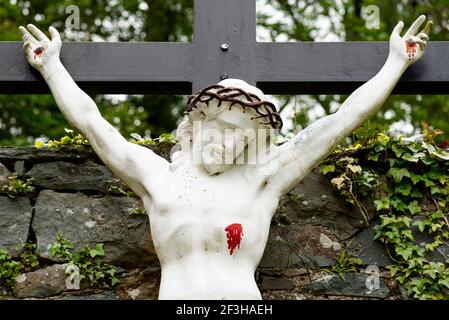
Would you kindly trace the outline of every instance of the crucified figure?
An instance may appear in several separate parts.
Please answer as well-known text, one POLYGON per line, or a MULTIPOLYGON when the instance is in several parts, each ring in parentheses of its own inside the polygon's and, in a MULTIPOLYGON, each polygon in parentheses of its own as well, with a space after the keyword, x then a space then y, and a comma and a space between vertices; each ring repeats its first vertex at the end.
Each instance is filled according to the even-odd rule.
POLYGON ((149 216, 153 242, 162 268, 159 299, 262 299, 254 275, 265 248, 271 221, 281 197, 296 185, 336 147, 340 140, 351 133, 380 109, 407 68, 423 56, 429 39, 427 27, 420 33, 419 29, 427 18, 421 15, 405 34, 400 36, 405 23, 400 22, 391 34, 389 57, 380 71, 369 81, 355 91, 335 113, 315 122, 283 145, 275 145, 272 138, 282 125, 282 121, 275 108, 258 88, 238 79, 226 79, 191 96, 184 119, 176 131, 182 147, 173 153, 170 163, 149 149, 129 142, 109 123, 103 118, 93 100, 79 88, 61 62, 59 56, 62 44, 58 31, 50 26, 51 40, 35 26, 20 27, 24 42, 23 49, 30 64, 40 72, 50 88, 58 106, 70 124, 77 129, 88 139, 94 150, 109 169, 129 186, 142 200, 149 216))

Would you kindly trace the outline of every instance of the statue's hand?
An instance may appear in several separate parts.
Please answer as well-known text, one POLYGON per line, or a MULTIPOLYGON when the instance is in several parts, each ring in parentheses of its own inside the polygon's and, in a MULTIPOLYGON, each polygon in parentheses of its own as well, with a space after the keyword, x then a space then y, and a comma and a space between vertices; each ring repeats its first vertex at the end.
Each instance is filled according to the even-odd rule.
POLYGON ((42 72, 45 68, 47 66, 59 60, 59 56, 62 44, 58 31, 54 27, 50 27, 49 30, 52 40, 48 39, 47 36, 31 23, 27 25, 28 30, 20 25, 19 29, 23 35, 23 48, 27 59, 31 66, 42 72))
POLYGON ((397 24, 390 37, 390 56, 398 59, 407 64, 412 64, 418 61, 424 54, 429 40, 429 36, 432 24, 432 21, 428 21, 426 27, 419 33, 419 29, 426 19, 426 16, 422 15, 415 21, 407 32, 402 36, 400 35, 404 27, 404 23, 402 21, 397 24))

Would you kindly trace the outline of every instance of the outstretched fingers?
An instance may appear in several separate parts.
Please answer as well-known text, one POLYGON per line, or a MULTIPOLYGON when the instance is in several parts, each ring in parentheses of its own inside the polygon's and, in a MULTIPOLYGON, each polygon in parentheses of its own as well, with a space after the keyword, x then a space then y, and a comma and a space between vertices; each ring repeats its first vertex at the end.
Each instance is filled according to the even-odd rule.
POLYGON ((428 35, 430 35, 432 29, 433 23, 433 21, 431 20, 429 20, 426 25, 424 29, 420 32, 428 35))
POLYGON ((399 37, 404 27, 404 22, 402 21, 400 21, 395 27, 393 31, 393 33, 399 35, 399 37))
POLYGON ((52 26, 49 27, 49 32, 51 36, 52 40, 52 41, 57 42, 59 42, 60 44, 61 40, 60 35, 56 28, 55 28, 52 26))
POLYGON ((411 37, 418 33, 419 29, 426 19, 426 17, 425 15, 421 15, 412 25, 408 30, 404 36, 407 38, 407 37, 411 37))
POLYGON ((20 26, 19 29, 23 35, 22 40, 25 42, 29 41, 32 44, 37 45, 38 43, 38 42, 34 37, 27 29, 22 26, 20 26))
POLYGON ((40 41, 50 41, 45 34, 41 31, 35 26, 32 24, 28 24, 27 26, 29 31, 33 34, 36 39, 40 41))

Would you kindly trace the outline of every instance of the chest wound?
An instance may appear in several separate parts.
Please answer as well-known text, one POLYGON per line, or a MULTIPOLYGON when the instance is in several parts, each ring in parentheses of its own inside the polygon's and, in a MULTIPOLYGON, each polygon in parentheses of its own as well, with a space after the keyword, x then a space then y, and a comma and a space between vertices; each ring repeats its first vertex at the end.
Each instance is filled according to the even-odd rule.
POLYGON ((225 228, 227 238, 228 250, 230 250, 230 254, 231 256, 234 252, 236 248, 237 250, 240 246, 240 243, 242 239, 243 234, 242 229, 242 225, 238 223, 235 223, 230 225, 225 228))

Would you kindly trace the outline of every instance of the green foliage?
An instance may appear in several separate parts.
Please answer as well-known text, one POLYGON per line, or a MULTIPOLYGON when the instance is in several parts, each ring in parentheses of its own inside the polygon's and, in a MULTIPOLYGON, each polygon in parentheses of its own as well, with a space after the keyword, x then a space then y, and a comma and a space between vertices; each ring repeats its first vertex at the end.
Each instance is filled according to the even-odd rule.
POLYGON ((27 243, 24 248, 23 252, 16 258, 11 257, 7 251, 0 248, 0 288, 5 288, 9 289, 13 286, 17 277, 22 273, 28 272, 36 270, 39 266, 39 258, 37 252, 37 248, 36 244, 27 243))
POLYGON ((135 133, 130 134, 134 138, 132 141, 133 143, 141 145, 156 145, 160 143, 177 143, 178 141, 175 135, 174 135, 170 133, 164 133, 159 136, 159 137, 154 139, 150 138, 142 138, 139 134, 135 133))
POLYGON ((355 150, 357 150, 357 145, 356 147, 347 148, 347 155, 344 157, 340 149, 336 151, 337 158, 333 158, 327 161, 321 166, 320 170, 323 175, 331 175, 332 177, 331 182, 339 191, 347 201, 358 208, 366 225, 369 225, 370 219, 364 204, 360 199, 368 197, 371 193, 369 191, 373 188, 377 187, 379 183, 377 175, 373 170, 367 169, 363 169, 358 163, 358 159, 352 156, 348 156, 355 150))
POLYGON ((139 207, 133 207, 129 212, 130 215, 146 215, 146 211, 143 209, 139 207))
POLYGON ((420 299, 449 299, 449 259, 438 247, 444 244, 448 245, 449 233, 448 215, 449 211, 449 152, 438 147, 435 139, 442 134, 438 129, 433 131, 425 126, 423 134, 409 138, 393 138, 368 124, 354 133, 356 142, 336 151, 323 166, 322 170, 337 188, 344 191, 349 202, 354 199, 353 194, 360 194, 365 187, 371 185, 372 200, 380 216, 380 224, 375 233, 375 239, 383 243, 388 254, 394 263, 389 268, 393 277, 406 288, 409 296, 420 299), (355 183, 363 171, 371 172, 378 177, 375 181, 382 181, 379 185, 355 183), (414 238, 419 234, 425 238, 430 240, 426 242, 418 241, 414 238), (330 163, 335 163, 335 171, 329 170, 330 163), (435 255, 445 262, 435 262, 435 255), (357 166, 351 169, 349 165, 357 166), (354 176, 354 171, 360 175, 354 176), (347 159, 350 154, 352 160, 347 159), (433 252, 433 259, 429 258, 433 252), (338 165, 343 162, 343 166, 338 165))
MULTIPOLYGON (((37 148, 47 148, 51 149, 72 148, 83 150, 91 151, 92 147, 87 139, 79 133, 76 133, 73 129, 64 128, 64 131, 68 134, 57 140, 50 140, 46 143, 39 139, 36 140, 34 146, 37 148)), ((159 137, 155 138, 143 137, 136 133, 131 133, 132 138, 131 142, 139 145, 157 145, 160 143, 177 143, 177 139, 174 134, 168 133, 162 133, 159 137)))
POLYGON ((340 250, 339 256, 337 258, 336 263, 331 266, 330 268, 325 268, 321 270, 328 272, 329 273, 338 274, 343 280, 344 278, 344 274, 350 272, 356 272, 358 267, 362 266, 362 260, 348 253, 344 250, 340 250))
POLYGON ((109 185, 107 190, 108 194, 119 196, 134 197, 136 197, 136 195, 132 190, 128 190, 126 186, 121 186, 112 184, 110 185, 109 185))
POLYGON ((92 287, 104 288, 103 287, 113 286, 119 282, 119 281, 116 275, 117 271, 115 267, 102 262, 97 258, 104 256, 103 244, 97 244, 94 249, 88 245, 78 251, 74 251, 74 244, 58 233, 56 241, 50 249, 51 254, 53 257, 62 258, 66 262, 74 265, 78 267, 80 271, 80 280, 85 281, 92 287))
POLYGON ((35 188, 32 184, 32 182, 33 178, 24 179, 22 178, 18 175, 14 173, 14 174, 9 177, 9 181, 8 185, 4 186, 1 191, 2 193, 6 193, 9 197, 14 198, 17 196, 26 195, 34 192, 35 188))
POLYGON ((68 147, 77 149, 82 150, 91 149, 90 145, 86 138, 85 138, 79 133, 75 133, 74 130, 63 128, 68 135, 63 136, 60 140, 50 140, 46 143, 41 142, 43 141, 38 140, 34 143, 36 148, 40 148, 59 149, 68 147))
POLYGON ((37 244, 33 243, 27 243, 25 246, 23 251, 19 258, 20 262, 22 265, 22 273, 25 272, 30 272, 35 270, 38 269, 38 268, 40 264, 39 260, 39 256, 37 252, 37 244))
POLYGON ((9 287, 13 285, 22 268, 22 266, 20 262, 13 260, 6 250, 0 248, 0 287, 9 287))
POLYGON ((58 234, 56 240, 56 242, 51 246, 50 250, 51 256, 61 258, 67 260, 71 260, 72 256, 72 250, 74 249, 74 245, 70 241, 66 239, 60 234, 58 234))

